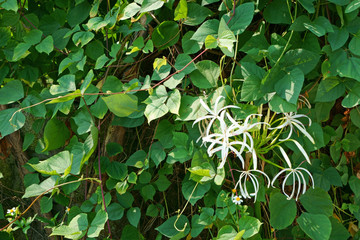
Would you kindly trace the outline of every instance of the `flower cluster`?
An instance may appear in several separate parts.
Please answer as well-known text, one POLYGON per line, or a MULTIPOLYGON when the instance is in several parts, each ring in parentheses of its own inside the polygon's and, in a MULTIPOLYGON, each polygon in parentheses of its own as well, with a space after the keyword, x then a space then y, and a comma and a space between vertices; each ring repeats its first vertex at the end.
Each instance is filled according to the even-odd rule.
MULTIPOLYGON (((219 103, 224 97, 221 96, 216 99, 213 110, 202 100, 200 100, 201 105, 207 110, 208 114, 195 120, 194 124, 205 121, 205 129, 202 134, 201 138, 204 145, 207 146, 207 152, 210 157, 219 151, 221 158, 218 169, 223 168, 230 153, 234 153, 241 163, 243 170, 231 169, 241 173, 232 192, 232 201, 236 204, 241 204, 243 199, 254 198, 255 203, 260 186, 258 179, 258 175, 263 175, 267 182, 267 187, 274 186, 275 181, 284 173, 288 171, 282 183, 282 190, 288 199, 292 199, 295 195, 298 200, 300 192, 305 193, 307 185, 303 172, 308 173, 314 188, 314 182, 310 172, 306 169, 301 167, 293 168, 290 160, 284 149, 279 145, 284 142, 289 141, 294 143, 300 151, 308 163, 311 163, 309 157, 301 144, 295 140, 291 138, 292 134, 298 130, 314 144, 315 142, 311 135, 307 131, 305 125, 297 119, 300 118, 307 118, 311 126, 311 119, 304 114, 288 113, 284 113, 283 117, 278 118, 274 121, 266 122, 261 122, 262 114, 252 114, 248 116, 242 121, 235 120, 228 111, 230 109, 239 109, 239 106, 229 105, 219 109, 219 103), (285 168, 272 164, 281 168, 280 172, 274 176, 272 182, 265 172, 258 169, 258 156, 264 160, 261 156, 271 150, 275 152, 275 148, 279 149, 284 160, 289 167, 285 168), (293 189, 290 195, 285 191, 286 181, 292 176, 293 189), (266 135, 260 135, 266 141, 254 141, 255 132, 259 137, 262 126, 266 135), (280 140, 279 138, 283 131, 288 128, 290 129, 286 138, 280 140), (253 189, 249 192, 247 185, 249 181, 253 189), (251 156, 251 165, 249 160, 246 156, 251 156), (253 166, 251 170, 249 166, 253 166)), ((272 163, 270 160, 266 162, 272 163)))

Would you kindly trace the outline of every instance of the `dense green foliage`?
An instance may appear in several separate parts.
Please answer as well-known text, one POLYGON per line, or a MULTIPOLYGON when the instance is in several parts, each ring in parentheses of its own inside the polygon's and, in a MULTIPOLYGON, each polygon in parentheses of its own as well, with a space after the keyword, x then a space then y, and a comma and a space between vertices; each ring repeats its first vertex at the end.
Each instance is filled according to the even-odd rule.
POLYGON ((19 197, 40 202, 41 211, 35 216, 18 206, 0 214, 5 232, 0 233, 1 239, 12 238, 18 228, 27 236, 34 221, 41 221, 49 227, 51 236, 62 236, 67 239, 192 239, 300 239, 359 239, 360 201, 360 19, 359 15, 360 0, 196 0, 137 0, 133 2, 109 0, 41 0, 33 1, 0 0, 0 124, 1 142, 16 131, 21 131, 23 149, 31 158, 24 166, 29 172, 24 178, 25 193, 19 197), (39 215, 46 213, 53 218, 49 219, 39 215))

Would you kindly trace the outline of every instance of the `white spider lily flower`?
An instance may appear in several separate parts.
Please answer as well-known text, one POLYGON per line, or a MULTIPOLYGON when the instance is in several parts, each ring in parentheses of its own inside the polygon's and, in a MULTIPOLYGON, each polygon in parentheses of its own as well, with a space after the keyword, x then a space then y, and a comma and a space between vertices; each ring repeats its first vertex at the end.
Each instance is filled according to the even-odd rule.
POLYGON ((194 121, 193 125, 201 121, 206 119, 210 119, 210 121, 206 129, 206 135, 209 135, 212 124, 217 120, 219 120, 221 125, 223 125, 225 124, 224 119, 220 117, 221 112, 226 109, 231 108, 241 108, 233 105, 229 105, 222 108, 218 109, 218 107, 220 100, 224 98, 223 96, 219 96, 216 100, 214 106, 214 110, 211 110, 207 104, 201 99, 200 100, 201 105, 207 110, 209 114, 205 116, 199 118, 194 121))
POLYGON ((294 169, 290 168, 286 168, 281 170, 278 174, 275 175, 271 183, 271 186, 274 187, 274 183, 277 178, 283 173, 288 171, 289 172, 285 177, 282 183, 282 191, 287 198, 288 201, 294 197, 296 188, 297 188, 296 201, 297 201, 301 191, 302 189, 302 193, 303 195, 306 191, 307 187, 307 183, 303 174, 301 171, 303 171, 307 173, 311 179, 312 184, 312 188, 314 188, 314 182, 313 178, 311 174, 307 169, 300 167, 294 169), (287 180, 292 174, 293 183, 291 184, 293 185, 292 190, 290 195, 286 194, 285 188, 287 180))
MULTIPOLYGON (((223 168, 225 164, 227 156, 228 156, 229 152, 230 151, 234 152, 240 160, 242 164, 243 169, 244 167, 245 162, 242 156, 242 152, 246 147, 251 153, 253 150, 246 142, 242 141, 235 141, 237 140, 232 141, 230 138, 235 136, 233 133, 234 126, 232 124, 229 128, 225 125, 221 127, 225 129, 221 129, 223 133, 217 133, 211 134, 203 138, 204 143, 205 142, 210 143, 210 144, 207 151, 208 155, 211 156, 215 153, 219 151, 221 151, 221 162, 217 169, 219 169, 223 168), (234 145, 239 145, 241 146, 240 151, 235 148, 234 145), (215 146, 215 145, 221 145, 216 147, 215 146)), ((223 118, 224 112, 221 114, 223 118)))
POLYGON ((315 142, 311 135, 307 132, 305 126, 296 118, 300 118, 303 117, 308 118, 309 122, 309 126, 311 126, 311 119, 307 116, 303 114, 297 114, 293 112, 289 112, 291 113, 284 113, 284 117, 280 118, 280 120, 285 120, 285 122, 276 127, 270 128, 269 127, 270 130, 275 129, 280 129, 284 128, 288 126, 290 127, 290 131, 288 135, 285 139, 279 139, 280 141, 284 141, 289 140, 294 130, 294 126, 300 131, 314 144, 315 144, 315 142))
POLYGON ((254 202, 256 202, 257 195, 259 190, 259 183, 256 175, 255 175, 251 173, 252 171, 257 172, 263 175, 264 175, 267 180, 268 184, 267 187, 270 187, 270 178, 263 172, 259 170, 251 170, 243 171, 235 170, 241 172, 239 179, 236 184, 232 192, 235 193, 237 188, 239 188, 240 193, 243 198, 250 198, 254 197, 254 202), (246 184, 249 178, 253 186, 254 190, 254 192, 250 193, 248 192, 246 184))

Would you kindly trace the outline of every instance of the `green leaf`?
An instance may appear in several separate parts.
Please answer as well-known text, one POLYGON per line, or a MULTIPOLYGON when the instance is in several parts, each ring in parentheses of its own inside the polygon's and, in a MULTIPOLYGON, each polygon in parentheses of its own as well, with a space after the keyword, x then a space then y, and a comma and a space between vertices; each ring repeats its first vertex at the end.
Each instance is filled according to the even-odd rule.
POLYGON ((331 2, 337 5, 343 6, 348 4, 350 1, 351 0, 329 0, 329 2, 331 2))
POLYGON ((350 114, 350 118, 352 123, 359 128, 360 128, 360 114, 359 109, 355 108, 351 110, 350 114))
POLYGON ((360 9, 360 0, 355 0, 350 3, 348 5, 345 10, 345 13, 349 13, 354 11, 358 9, 359 7, 360 9))
POLYGON ((77 5, 73 8, 71 8, 68 14, 67 19, 68 22, 71 27, 73 27, 81 23, 89 17, 89 15, 91 8, 90 4, 86 1, 81 2, 83 3, 77 5))
POLYGON ((309 12, 307 13, 315 13, 315 9, 313 5, 313 1, 315 0, 299 0, 300 4, 309 12))
POLYGON ((169 97, 166 103, 166 105, 171 113, 178 115, 179 113, 180 106, 181 102, 181 95, 178 89, 176 89, 171 92, 170 91, 169 97))
POLYGON ((13 80, 9 82, 1 88, 0 89, 0 104, 9 104, 21 99, 22 98, 24 97, 24 92, 22 83, 18 80, 13 80))
POLYGON ((149 125, 151 121, 155 119, 157 119, 165 115, 169 110, 168 106, 165 104, 163 100, 159 98, 152 101, 146 106, 145 111, 144 113, 148 120, 149 125))
POLYGON ((143 198, 145 202, 149 200, 153 200, 153 198, 156 192, 155 188, 150 184, 146 185, 140 189, 140 193, 143 198))
POLYGON ((3 0, 1 4, 0 2, 0 6, 6 10, 10 11, 11 10, 15 12, 19 11, 18 10, 18 4, 16 0, 5 0, 5 3, 3 0))
POLYGON ((335 218, 333 217, 331 217, 330 220, 332 228, 330 239, 335 240, 346 240, 350 238, 351 236, 349 232, 344 226, 344 225, 335 218))
POLYGON ((291 19, 288 8, 287 4, 286 4, 281 0, 275 0, 266 6, 266 7, 263 13, 263 15, 265 19, 268 23, 275 24, 289 24, 291 23, 291 19))
POLYGON ((145 240, 145 238, 144 238, 136 227, 130 225, 126 225, 123 229, 121 234, 121 238, 119 239, 126 239, 141 240, 145 240))
MULTIPOLYGON (((11 38, 11 32, 9 28, 4 27, 0 27, 0 47, 2 47, 6 46, 8 42, 11 38)), ((1 80, 0 82, 1 84, 1 80)))
POLYGON ((296 112, 297 109, 297 105, 289 103, 287 101, 277 95, 277 94, 273 96, 273 97, 269 103, 270 109, 275 112, 280 113, 292 112, 296 112))
POLYGON ((291 225, 294 220, 296 216, 297 210, 296 203, 294 199, 287 200, 286 196, 279 192, 270 195, 270 201, 269 205, 270 213, 270 223, 274 228, 279 230, 284 229, 290 225, 291 225))
POLYGON ((360 55, 360 37, 356 35, 355 34, 349 43, 348 47, 350 51, 351 52, 356 55, 360 55))
POLYGON ((132 3, 131 3, 124 8, 122 15, 120 19, 121 20, 123 20, 128 19, 132 17, 136 14, 138 13, 141 8, 141 7, 134 2, 132 3))
POLYGON ((1 138, 3 138, 8 135, 16 131, 24 126, 26 118, 25 117, 23 113, 17 108, 9 108, 11 109, 7 109, 0 111, 0 120, 1 118, 0 124, 0 128, 1 138))
POLYGON ((275 89, 278 95, 284 99, 288 102, 296 105, 299 95, 303 85, 304 80, 304 76, 302 72, 297 68, 296 68, 289 72, 281 79, 275 84, 275 89))
POLYGON ((91 32, 90 32, 80 31, 82 32, 78 32, 73 35, 72 39, 75 45, 78 46, 81 42, 81 47, 85 46, 88 43, 93 39, 95 35, 91 32))
POLYGON ((108 216, 109 220, 113 221, 118 220, 122 218, 124 214, 124 209, 119 203, 113 202, 115 203, 111 203, 107 208, 108 216))
POLYGON ((185 25, 194 26, 196 26, 200 24, 208 17, 212 15, 212 13, 210 9, 202 6, 194 2, 188 2, 187 5, 187 16, 184 22, 185 25))
POLYGON ((135 95, 125 94, 115 94, 117 95, 113 95, 106 97, 102 97, 102 98, 108 107, 110 111, 114 113, 116 116, 121 117, 126 117, 133 113, 138 111, 138 105, 137 107, 138 100, 136 96, 135 95))
POLYGON ((247 2, 249 3, 244 3, 240 5, 235 8, 235 13, 230 12, 227 14, 223 16, 223 18, 232 32, 236 35, 238 35, 244 32, 245 30, 250 24, 253 18, 254 12, 254 3, 252 2, 247 2))
POLYGON ((183 47, 184 54, 192 54, 198 52, 201 48, 203 44, 203 43, 191 39, 194 33, 193 31, 189 31, 187 32, 186 32, 184 36, 183 36, 181 40, 182 44, 182 49, 183 47))
POLYGON ((208 49, 212 49, 217 47, 218 46, 217 41, 217 40, 214 36, 210 35, 208 35, 205 40, 205 47, 208 49))
POLYGON ((182 192, 186 200, 188 200, 193 206, 199 200, 203 198, 206 193, 210 190, 211 185, 209 182, 203 184, 197 183, 191 180, 189 180, 185 178, 183 181, 182 186, 182 192), (192 195, 190 199, 190 196, 193 191, 193 193, 192 195))
POLYGON ((59 175, 65 173, 65 175, 69 174, 65 172, 67 172, 71 168, 72 160, 73 156, 71 155, 69 151, 63 151, 51 157, 36 164, 29 164, 33 169, 43 174, 52 175, 59 175))
POLYGON ((85 233, 84 231, 87 229, 88 225, 87 214, 85 213, 81 213, 77 215, 70 221, 69 225, 62 225, 58 227, 55 227, 50 235, 51 236, 58 235, 66 237, 64 238, 75 239, 80 239, 85 233))
POLYGON ((316 189, 309 188, 306 193, 300 197, 300 200, 305 209, 310 213, 319 214, 323 214, 327 216, 331 216, 333 213, 333 206, 332 201, 330 197, 326 191, 320 188, 314 188, 316 189))
POLYGON ((333 101, 337 99, 342 96, 345 92, 345 87, 343 83, 344 82, 341 82, 339 78, 335 77, 331 77, 329 78, 323 79, 320 83, 318 88, 315 101, 318 102, 328 102, 333 101))
POLYGON ((158 180, 155 181, 155 185, 157 186, 158 191, 162 192, 166 191, 171 184, 171 182, 169 181, 165 175, 160 175, 158 179, 158 180))
POLYGON ((52 199, 45 196, 43 197, 42 197, 40 201, 40 205, 41 213, 47 213, 51 211, 53 207, 53 201, 52 199))
POLYGON ((142 3, 142 4, 141 8, 140 13, 147 12, 149 12, 160 8, 164 5, 164 1, 160 0, 144 0, 142 3))
POLYGON ((211 19, 203 23, 196 31, 193 35, 190 40, 193 40, 197 42, 202 44, 204 43, 206 38, 208 35, 212 35, 216 36, 218 32, 219 24, 219 20, 215 19, 211 19))
POLYGON ((145 151, 143 150, 138 150, 130 156, 126 162, 126 165, 129 166, 133 166, 139 168, 143 168, 145 164, 145 162, 147 155, 145 151))
POLYGON ((221 19, 219 26, 218 33, 218 45, 224 54, 228 56, 233 57, 234 55, 234 42, 236 42, 236 39, 234 34, 229 28, 224 19, 221 19))
POLYGON ((349 185, 352 191, 355 195, 357 197, 359 197, 360 195, 360 180, 356 177, 355 176, 351 176, 349 180, 349 185))
POLYGON ((108 218, 108 216, 106 212, 104 210, 100 209, 96 214, 90 225, 90 226, 87 232, 88 237, 98 237, 101 231, 102 230, 104 229, 104 225, 106 222, 108 218))
POLYGON ((286 53, 281 60, 279 64, 282 68, 284 71, 288 72, 296 68, 299 68, 304 74, 305 75, 307 74, 315 68, 319 60, 320 56, 317 54, 313 52, 303 49, 293 49, 295 50, 290 50, 286 52, 286 53))
MULTIPOLYGON (((328 34, 328 40, 333 51, 334 51, 342 47, 347 41, 349 37, 349 32, 345 29, 347 28, 338 28, 334 26, 333 25, 334 31, 334 32, 328 34)), ((360 1, 359 2, 360 4, 360 1)))
POLYGON ((55 186, 55 185, 57 178, 58 177, 53 176, 46 179, 42 182, 39 184, 33 184, 26 188, 25 193, 22 198, 26 198, 38 196, 39 195, 55 186))
MULTIPOLYGON (((158 227, 154 229, 158 231, 161 233, 161 234, 169 238, 178 237, 182 236, 183 237, 184 237, 189 233, 190 229, 190 224, 186 216, 182 215, 178 216, 174 216, 168 219, 162 224, 158 227), (182 230, 185 230, 181 232, 176 229, 182 230), (176 228, 174 226, 176 222, 176 228)), ((181 238, 176 238, 179 239, 181 238)))
POLYGON ((218 65, 214 62, 209 60, 205 60, 198 62, 196 65, 197 70, 193 71, 190 75, 190 77, 194 85, 200 88, 206 88, 204 89, 215 87, 217 87, 217 82, 220 75, 220 69, 218 65))
POLYGON ((125 179, 128 173, 127 167, 124 163, 116 162, 112 161, 108 167, 107 167, 106 171, 111 178, 122 181, 125 179))
POLYGON ((127 217, 129 222, 132 226, 137 227, 138 224, 141 216, 141 212, 139 208, 137 207, 133 208, 130 208, 127 212, 127 217))
POLYGON ((70 137, 70 133, 65 123, 55 118, 52 118, 52 119, 48 121, 45 127, 44 132, 44 144, 45 144, 44 148, 41 152, 49 151, 62 147, 65 145, 65 141, 70 137))
POLYGON ((155 28, 152 34, 152 39, 154 46, 160 49, 164 49, 171 46, 175 45, 178 40, 179 40, 180 34, 179 28, 177 23, 173 21, 164 21, 159 25, 155 28))
POLYGON ((104 54, 101 56, 96 60, 95 67, 94 69, 101 69, 106 63, 106 61, 107 63, 110 59, 104 54))
POLYGON ((24 150, 22 151, 26 151, 28 147, 32 144, 34 139, 35 139, 35 135, 31 133, 26 133, 24 137, 23 145, 22 149, 24 150))
POLYGON ((230 225, 226 225, 222 227, 221 228, 219 231, 216 239, 219 240, 234 240, 237 234, 237 233, 234 228, 230 225))
POLYGON ((40 42, 42 37, 42 31, 41 31, 37 29, 34 29, 32 30, 25 35, 23 39, 25 43, 27 43, 31 45, 34 45, 40 42))
POLYGON ((331 223, 328 217, 324 215, 320 214, 313 214, 305 212, 303 212, 299 218, 298 217, 297 221, 300 227, 311 239, 318 240, 325 240, 329 239, 331 232, 332 226, 331 228, 331 223))
POLYGON ((69 74, 68 75, 64 75, 56 81, 60 84, 58 85, 52 85, 50 88, 50 93, 53 95, 55 95, 72 91, 74 91, 76 90, 75 79, 75 75, 69 74))
POLYGON ((53 38, 52 36, 48 36, 43 40, 35 47, 38 52, 41 53, 43 52, 49 55, 53 50, 54 48, 54 43, 53 38))
POLYGON ((187 5, 187 1, 185 0, 180 0, 176 8, 175 9, 174 16, 174 20, 176 21, 182 19, 186 19, 187 17, 188 8, 187 5))
POLYGON ((244 232, 242 237, 246 239, 251 237, 258 233, 262 224, 257 218, 249 216, 243 216, 239 219, 238 224, 238 226, 240 230, 244 230, 246 232, 244 232))
POLYGON ((198 97, 194 97, 186 95, 184 95, 181 99, 181 103, 179 111, 179 115, 178 119, 184 121, 190 121, 206 115, 207 111, 203 108, 198 97))

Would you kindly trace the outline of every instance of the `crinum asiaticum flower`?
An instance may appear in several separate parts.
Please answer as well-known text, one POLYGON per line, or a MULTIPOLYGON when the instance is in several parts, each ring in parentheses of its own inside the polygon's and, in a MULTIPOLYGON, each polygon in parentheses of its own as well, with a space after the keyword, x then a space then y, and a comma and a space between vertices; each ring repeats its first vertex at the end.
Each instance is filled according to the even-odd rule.
POLYGON ((199 118, 194 121, 193 126, 197 123, 203 120, 210 120, 206 128, 206 136, 209 135, 211 127, 216 120, 220 120, 220 124, 225 124, 224 119, 220 117, 221 113, 225 110, 229 108, 240 108, 238 107, 233 105, 229 105, 222 108, 218 109, 218 107, 220 100, 224 98, 223 96, 219 96, 216 100, 214 106, 214 110, 211 110, 207 104, 201 99, 200 100, 201 105, 207 110, 209 114, 205 116, 199 118))
POLYGON ((296 119, 303 117, 307 118, 309 121, 309 126, 311 126, 311 119, 307 116, 303 114, 297 114, 293 112, 289 112, 291 113, 284 113, 284 117, 278 119, 278 120, 282 120, 285 122, 276 127, 270 128, 269 129, 269 130, 276 129, 282 129, 287 127, 288 126, 290 127, 290 131, 288 135, 285 139, 279 139, 280 141, 284 141, 289 140, 295 128, 293 127, 295 127, 300 131, 314 144, 315 144, 315 142, 311 135, 307 132, 305 127, 303 123, 296 119))
POLYGON ((294 197, 296 188, 297 188, 296 201, 297 201, 300 194, 302 188, 302 193, 303 195, 306 191, 307 187, 307 182, 302 172, 300 171, 302 171, 306 172, 309 176, 311 180, 313 189, 314 187, 314 182, 313 178, 311 174, 307 169, 300 167, 293 169, 290 160, 287 155, 283 148, 280 146, 278 146, 288 166, 288 168, 283 169, 277 174, 276 174, 271 182, 272 187, 274 187, 274 184, 276 180, 279 176, 285 172, 288 172, 285 177, 282 183, 282 192, 286 195, 288 200, 292 199, 294 197), (285 190, 286 183, 288 179, 291 175, 292 177, 292 186, 293 184, 292 190, 290 195, 287 194, 285 190))
POLYGON ((229 126, 226 125, 224 118, 225 112, 220 113, 220 133, 214 133, 203 137, 203 141, 210 144, 207 151, 208 155, 211 156, 216 152, 221 151, 221 162, 218 168, 223 168, 227 157, 229 153, 229 150, 234 152, 241 162, 243 167, 245 163, 243 158, 241 154, 246 147, 250 151, 254 151, 247 143, 243 141, 232 140, 232 138, 239 134, 234 135, 234 130, 237 126, 233 124, 229 126), (240 146, 240 150, 234 147, 236 145, 240 146), (219 146, 214 147, 218 144, 219 146))
POLYGON ((244 171, 240 171, 235 169, 234 170, 239 172, 241 173, 237 182, 232 192, 232 198, 237 191, 236 189, 239 189, 240 195, 245 199, 254 197, 254 202, 256 202, 257 195, 259 190, 259 186, 260 186, 258 181, 257 176, 250 172, 257 172, 263 175, 264 175, 267 180, 268 184, 267 188, 268 187, 270 186, 270 179, 265 173, 261 171, 256 169, 244 171), (249 179, 252 184, 254 189, 254 192, 250 193, 248 192, 246 183, 249 179))

